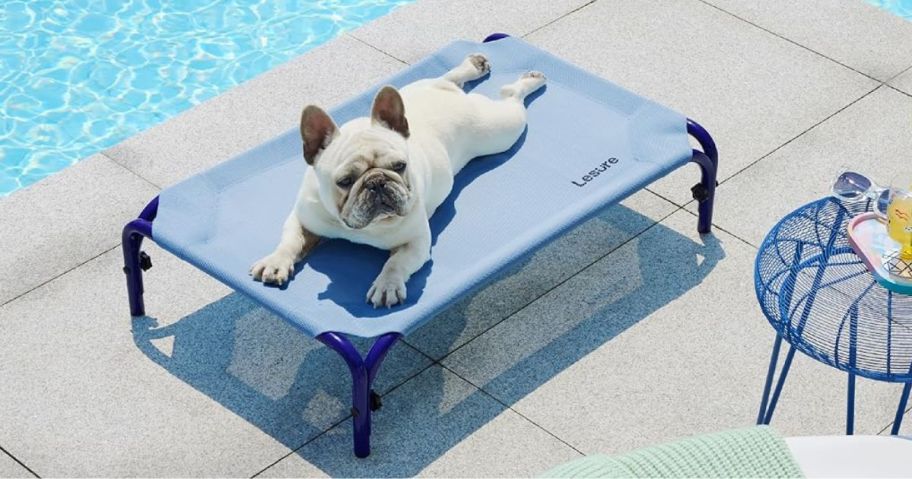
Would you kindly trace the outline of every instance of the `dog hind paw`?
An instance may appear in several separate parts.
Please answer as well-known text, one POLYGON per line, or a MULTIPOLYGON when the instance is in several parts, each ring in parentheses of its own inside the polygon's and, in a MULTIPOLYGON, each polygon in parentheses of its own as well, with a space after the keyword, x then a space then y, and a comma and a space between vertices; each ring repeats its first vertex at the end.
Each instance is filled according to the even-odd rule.
POLYGON ((486 57, 483 54, 477 53, 468 56, 468 58, 474 67, 478 70, 479 74, 483 75, 489 73, 491 69, 490 63, 486 57))

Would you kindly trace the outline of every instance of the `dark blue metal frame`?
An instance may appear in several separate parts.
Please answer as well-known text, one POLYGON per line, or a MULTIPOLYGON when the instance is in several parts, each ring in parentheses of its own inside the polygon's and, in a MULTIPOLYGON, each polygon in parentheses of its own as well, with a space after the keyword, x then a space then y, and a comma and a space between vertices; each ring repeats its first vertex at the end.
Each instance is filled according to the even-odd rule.
POLYGON ((144 238, 152 239, 152 224, 157 214, 159 199, 157 195, 142 211, 137 219, 130 221, 124 228, 122 234, 122 247, 124 259, 124 266, 123 270, 126 275, 127 287, 131 316, 141 316, 145 314, 143 296, 143 283, 142 272, 151 267, 151 263, 141 250, 141 245, 144 238))
POLYGON ((379 396, 372 390, 372 385, 380 366, 388 351, 402 335, 398 333, 389 333, 379 336, 364 359, 345 335, 332 332, 320 334, 317 339, 337 352, 344 360, 349 368, 352 378, 352 406, 351 410, 353 427, 354 453, 359 458, 367 457, 370 453, 371 413, 380 407, 379 396))
MULTIPOLYGON (((352 343, 343 333, 325 332, 315 338, 330 347, 342 357, 349 369, 352 377, 352 408, 354 452, 358 458, 367 457, 370 453, 371 413, 380 407, 379 395, 373 391, 372 386, 378 370, 386 354, 402 335, 398 333, 388 333, 379 337, 374 343, 366 356, 362 357, 352 343)), ((122 240, 126 279, 131 315, 140 316, 145 314, 143 295, 143 271, 152 267, 149 258, 141 249, 143 238, 154 240, 152 226, 158 210, 158 196, 143 209, 138 218, 128 223, 123 229, 122 240)), ((699 142, 704 151, 694 150, 691 161, 702 167, 701 182, 693 188, 695 198, 700 202, 698 226, 699 233, 709 233, 711 229, 718 157, 715 144, 707 131, 693 120, 687 120, 687 132, 699 142)), ((500 32, 486 37, 485 42, 494 41, 509 36, 500 32)))
POLYGON ((702 234, 710 233, 711 229, 716 185, 717 187, 718 153, 714 140, 704 128, 692 119, 687 119, 687 132, 700 144, 703 151, 694 150, 690 161, 699 165, 701 169, 701 182, 693 188, 694 197, 698 202, 698 232, 702 234))

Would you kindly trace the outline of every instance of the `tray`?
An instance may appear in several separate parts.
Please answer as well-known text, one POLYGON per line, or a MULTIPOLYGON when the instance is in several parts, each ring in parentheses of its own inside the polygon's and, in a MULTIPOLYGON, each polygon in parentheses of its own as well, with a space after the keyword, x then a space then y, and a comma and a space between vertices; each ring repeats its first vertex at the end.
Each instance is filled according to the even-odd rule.
POLYGON ((856 253, 860 257, 879 284, 892 291, 901 294, 912 295, 912 278, 906 279, 890 273, 883 261, 884 256, 899 253, 899 244, 892 240, 887 234, 883 223, 876 213, 868 212, 854 217, 848 224, 848 233, 849 241, 856 253))

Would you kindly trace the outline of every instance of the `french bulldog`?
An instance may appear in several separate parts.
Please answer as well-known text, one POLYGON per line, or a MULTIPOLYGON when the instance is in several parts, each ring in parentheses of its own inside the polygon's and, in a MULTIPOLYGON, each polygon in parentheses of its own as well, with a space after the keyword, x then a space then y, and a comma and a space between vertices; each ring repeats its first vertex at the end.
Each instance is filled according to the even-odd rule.
POLYGON ((398 91, 389 85, 380 89, 373 102, 370 117, 356 118, 338 127, 327 113, 312 104, 303 109, 300 124, 304 159, 308 165, 295 205, 284 224, 278 245, 272 253, 253 264, 249 272, 254 280, 281 285, 290 279, 295 267, 322 238, 341 238, 391 251, 390 256, 367 293, 366 300, 375 307, 389 307, 405 301, 407 280, 430 259, 431 237, 429 218, 450 193, 457 173, 473 158, 505 151, 518 140, 526 126, 525 97, 543 86, 546 80, 542 72, 530 71, 501 89, 499 100, 463 91, 464 83, 484 77, 491 69, 485 55, 473 54, 441 77, 416 81, 398 91))

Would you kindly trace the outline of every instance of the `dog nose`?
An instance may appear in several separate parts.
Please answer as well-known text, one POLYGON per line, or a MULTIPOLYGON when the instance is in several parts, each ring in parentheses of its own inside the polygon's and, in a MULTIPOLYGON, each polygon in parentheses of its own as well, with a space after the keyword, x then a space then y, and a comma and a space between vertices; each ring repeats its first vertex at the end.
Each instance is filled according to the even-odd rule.
POLYGON ((381 174, 377 175, 373 175, 365 181, 365 186, 369 191, 374 192, 378 192, 382 189, 386 182, 385 177, 381 174))

